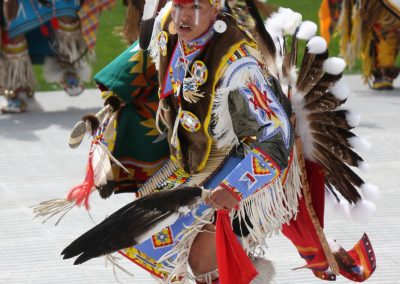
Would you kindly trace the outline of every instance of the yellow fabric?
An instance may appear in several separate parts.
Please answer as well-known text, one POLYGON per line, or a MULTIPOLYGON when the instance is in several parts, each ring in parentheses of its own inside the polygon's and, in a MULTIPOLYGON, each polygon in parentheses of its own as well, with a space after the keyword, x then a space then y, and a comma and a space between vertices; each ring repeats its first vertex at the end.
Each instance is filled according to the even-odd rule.
POLYGON ((399 33, 395 31, 389 33, 383 38, 382 34, 377 34, 378 39, 377 43, 375 47, 377 56, 375 60, 375 64, 376 68, 389 67, 393 66, 398 52, 399 43, 400 43, 399 37, 399 33))
POLYGON ((331 38, 330 29, 331 22, 332 22, 330 9, 328 0, 323 0, 320 7, 319 11, 320 29, 320 33, 322 37, 326 40, 327 44, 329 44, 331 38))

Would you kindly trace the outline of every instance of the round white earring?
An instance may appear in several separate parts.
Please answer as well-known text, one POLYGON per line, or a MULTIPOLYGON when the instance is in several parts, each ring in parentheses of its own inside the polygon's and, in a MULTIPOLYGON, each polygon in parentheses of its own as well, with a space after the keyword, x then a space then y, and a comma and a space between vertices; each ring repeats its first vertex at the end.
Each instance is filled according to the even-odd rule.
POLYGON ((213 27, 216 32, 219 33, 223 33, 225 32, 227 28, 227 24, 222 20, 216 20, 214 23, 213 27))

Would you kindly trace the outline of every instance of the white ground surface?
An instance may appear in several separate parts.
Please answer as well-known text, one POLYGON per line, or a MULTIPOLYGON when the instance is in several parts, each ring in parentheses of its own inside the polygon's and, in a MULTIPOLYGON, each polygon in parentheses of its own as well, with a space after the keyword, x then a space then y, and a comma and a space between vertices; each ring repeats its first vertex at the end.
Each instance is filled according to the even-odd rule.
MULTIPOLYGON (((30 112, 19 115, 0 115, 0 283, 8 284, 33 283, 116 283, 111 266, 105 267, 103 259, 96 259, 79 266, 73 266, 71 260, 64 261, 60 256, 62 249, 78 236, 94 225, 83 209, 75 209, 66 216, 60 225, 55 227, 53 221, 42 225, 41 220, 34 219, 30 207, 42 201, 65 196, 68 189, 80 182, 84 176, 89 142, 88 138, 77 150, 71 150, 67 145, 67 140, 70 130, 83 114, 97 111, 102 104, 98 91, 88 90, 81 97, 71 98, 62 92, 37 93, 35 100, 30 102, 30 112)), ((346 77, 353 91, 353 95, 349 100, 349 104, 362 115, 362 121, 357 130, 358 134, 370 141, 372 148, 370 152, 362 154, 370 166, 369 172, 363 175, 366 180, 380 186, 382 198, 377 202, 378 210, 375 216, 368 225, 360 225, 349 222, 328 208, 326 227, 327 235, 338 240, 345 248, 350 249, 366 230, 373 243, 378 263, 377 271, 367 283, 400 283, 397 271, 400 264, 399 242, 400 226, 400 89, 389 92, 376 93, 363 86, 359 76, 346 77)), ((322 283, 306 270, 291 270, 304 264, 292 245, 283 236, 277 236, 268 241, 269 246, 268 257, 275 262, 277 273, 274 283, 322 283)), ((131 197, 127 195, 115 196, 109 201, 103 201, 94 194, 91 200, 93 218, 98 221, 130 201, 131 197)), ((119 271, 118 278, 124 283, 155 283, 146 273, 125 260, 119 262, 136 275, 132 278, 119 271)), ((344 278, 340 277, 337 283, 349 283, 344 278)))

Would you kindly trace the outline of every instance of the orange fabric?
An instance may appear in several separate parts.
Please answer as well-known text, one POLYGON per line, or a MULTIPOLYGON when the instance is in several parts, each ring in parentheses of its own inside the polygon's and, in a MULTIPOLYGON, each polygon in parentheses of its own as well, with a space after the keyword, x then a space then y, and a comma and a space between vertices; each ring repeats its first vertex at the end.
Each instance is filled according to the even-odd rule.
POLYGON ((330 30, 330 26, 332 21, 329 3, 329 0, 323 0, 320 7, 319 11, 320 29, 320 33, 321 35, 326 41, 329 44, 331 37, 330 30))

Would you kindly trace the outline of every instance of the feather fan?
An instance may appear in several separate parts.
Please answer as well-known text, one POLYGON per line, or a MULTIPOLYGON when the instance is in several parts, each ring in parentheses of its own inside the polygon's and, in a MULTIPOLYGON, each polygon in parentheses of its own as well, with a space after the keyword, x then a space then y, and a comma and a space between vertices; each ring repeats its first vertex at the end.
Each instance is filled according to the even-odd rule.
POLYGON ((78 256, 73 264, 80 264, 93 258, 112 253, 142 242, 152 235, 175 222, 181 213, 185 214, 189 211, 189 207, 195 205, 208 192, 199 187, 183 187, 173 190, 161 191, 145 196, 126 205, 108 217, 102 222, 78 238, 62 251, 62 255, 67 259, 78 256))

